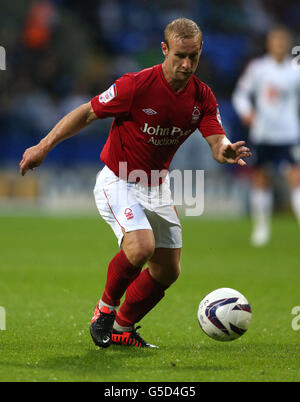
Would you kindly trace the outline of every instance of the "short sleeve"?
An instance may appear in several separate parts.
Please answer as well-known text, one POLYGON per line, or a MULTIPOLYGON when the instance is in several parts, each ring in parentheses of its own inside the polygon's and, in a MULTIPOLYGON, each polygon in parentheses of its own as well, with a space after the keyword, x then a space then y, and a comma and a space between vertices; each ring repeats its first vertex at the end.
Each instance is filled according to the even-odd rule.
POLYGON ((99 118, 112 117, 116 117, 122 115, 126 115, 129 113, 132 102, 134 91, 134 81, 129 75, 125 75, 115 81, 107 90, 96 96, 91 100, 91 104, 94 112, 99 118))
POLYGON ((204 138, 213 135, 225 135, 225 132, 222 126, 222 123, 220 113, 216 99, 210 88, 206 86, 205 97, 203 104, 203 112, 201 120, 200 119, 199 130, 204 138))

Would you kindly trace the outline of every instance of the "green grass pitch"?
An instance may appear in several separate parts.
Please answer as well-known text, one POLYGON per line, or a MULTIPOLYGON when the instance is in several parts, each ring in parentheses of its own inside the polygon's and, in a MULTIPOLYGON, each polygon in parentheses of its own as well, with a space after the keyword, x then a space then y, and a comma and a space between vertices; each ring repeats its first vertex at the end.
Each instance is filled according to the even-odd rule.
POLYGON ((148 342, 160 345, 158 350, 112 346, 104 351, 95 347, 91 340, 88 327, 95 305, 103 290, 108 262, 119 249, 110 228, 98 217, 59 218, 51 217, 8 217, 0 217, 0 305, 6 310, 6 330, 0 330, 0 381, 144 381, 148 382, 165 381, 300 381, 300 331, 292 329, 292 308, 300 305, 300 233, 294 219, 288 218, 274 218, 272 242, 267 246, 258 250, 249 246, 250 221, 246 220, 182 220, 184 242, 182 260, 182 273, 177 282, 167 291, 166 296, 141 322, 141 334, 148 342), (196 316, 198 305, 204 294, 219 287, 232 287, 244 294, 251 304, 253 315, 250 329, 240 339, 227 343, 217 342, 207 337, 199 327, 196 316))

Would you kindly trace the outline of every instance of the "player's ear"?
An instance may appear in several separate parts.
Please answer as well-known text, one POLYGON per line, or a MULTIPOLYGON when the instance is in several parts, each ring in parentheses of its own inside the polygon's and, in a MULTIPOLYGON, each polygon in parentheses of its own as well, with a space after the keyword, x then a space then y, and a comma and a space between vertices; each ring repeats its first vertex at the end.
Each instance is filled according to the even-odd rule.
POLYGON ((203 48, 203 41, 201 41, 200 50, 200 55, 201 55, 203 48))
POLYGON ((168 53, 168 49, 169 51, 167 43, 163 42, 161 42, 161 47, 163 55, 166 57, 168 53))

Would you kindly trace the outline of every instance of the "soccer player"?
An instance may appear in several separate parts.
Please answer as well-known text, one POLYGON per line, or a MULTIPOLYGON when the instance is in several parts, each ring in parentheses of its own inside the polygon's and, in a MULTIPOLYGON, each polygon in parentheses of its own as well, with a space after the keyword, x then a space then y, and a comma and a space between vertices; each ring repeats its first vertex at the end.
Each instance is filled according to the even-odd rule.
POLYGON ((180 17, 166 27, 161 47, 165 62, 139 72, 126 74, 120 78, 107 90, 68 114, 36 145, 26 150, 20 163, 20 172, 23 176, 26 171, 40 165, 50 150, 60 142, 72 136, 96 119, 110 116, 114 117, 107 141, 101 153, 101 160, 106 164, 97 177, 94 192, 96 204, 102 217, 112 228, 118 240, 120 250, 111 260, 108 266, 106 282, 102 296, 96 306, 90 326, 90 333, 95 344, 105 348, 112 343, 145 347, 152 347, 138 333, 135 326, 164 296, 166 289, 179 277, 182 240, 181 226, 170 193, 168 169, 174 155, 180 145, 198 128, 211 147, 213 157, 220 163, 236 163, 242 166, 246 165, 244 158, 251 155, 244 141, 230 143, 221 125, 216 100, 210 88, 193 75, 196 69, 202 49, 202 32, 196 23, 180 17), (125 298, 120 308, 120 300, 125 293, 125 298), (147 262, 147 268, 142 269, 147 262))
POLYGON ((292 147, 299 142, 299 108, 300 86, 300 72, 293 68, 292 60, 289 56, 291 45, 291 35, 285 27, 276 27, 268 33, 266 43, 267 52, 264 56, 251 61, 243 74, 238 81, 232 100, 235 109, 242 121, 249 129, 249 137, 255 157, 250 202, 250 207, 253 224, 253 230, 250 242, 255 246, 263 246, 269 242, 271 230, 271 218, 273 206, 272 176, 275 172, 284 173, 290 188, 292 207, 300 226, 300 168, 295 159, 292 152, 292 147))

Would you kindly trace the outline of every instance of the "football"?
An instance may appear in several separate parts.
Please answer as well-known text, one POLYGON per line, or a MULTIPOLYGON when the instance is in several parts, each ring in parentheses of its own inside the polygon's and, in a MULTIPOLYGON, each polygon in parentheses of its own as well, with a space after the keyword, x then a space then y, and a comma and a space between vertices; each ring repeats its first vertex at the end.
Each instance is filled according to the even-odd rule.
POLYGON ((229 288, 219 288, 206 295, 200 303, 199 306, 197 315, 199 324, 204 333, 215 340, 222 341, 231 341, 240 337, 246 332, 250 324, 252 315, 251 308, 246 298, 239 291, 229 288))

